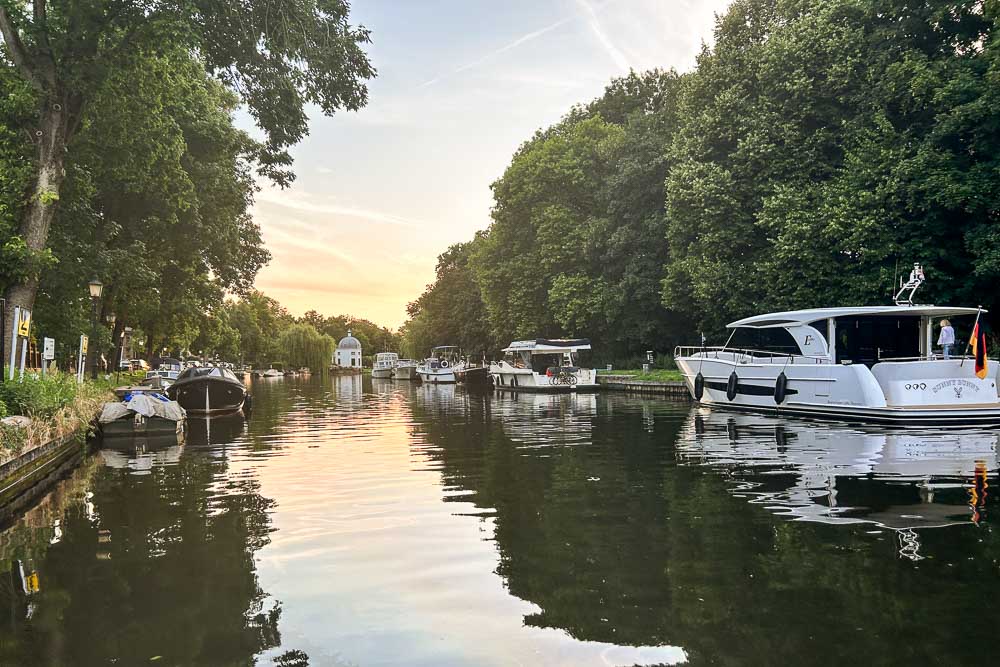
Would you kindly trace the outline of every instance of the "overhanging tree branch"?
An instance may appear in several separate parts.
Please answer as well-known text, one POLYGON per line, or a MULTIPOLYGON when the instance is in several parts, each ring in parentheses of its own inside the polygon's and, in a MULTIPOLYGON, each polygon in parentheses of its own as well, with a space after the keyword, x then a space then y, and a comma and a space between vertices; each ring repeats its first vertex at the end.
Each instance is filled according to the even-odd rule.
POLYGON ((32 57, 25 46, 16 27, 5 6, 0 3, 0 30, 11 57, 15 65, 33 87, 40 91, 45 91, 45 85, 43 81, 38 75, 37 69, 32 57))

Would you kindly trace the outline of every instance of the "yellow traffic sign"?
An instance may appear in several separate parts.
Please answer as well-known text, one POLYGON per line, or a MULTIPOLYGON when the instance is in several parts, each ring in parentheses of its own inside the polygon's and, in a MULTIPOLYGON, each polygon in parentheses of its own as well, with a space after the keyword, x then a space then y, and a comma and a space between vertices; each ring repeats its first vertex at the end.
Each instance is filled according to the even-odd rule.
POLYGON ((17 330, 18 336, 25 337, 29 336, 30 331, 31 311, 24 309, 19 309, 19 318, 17 330))

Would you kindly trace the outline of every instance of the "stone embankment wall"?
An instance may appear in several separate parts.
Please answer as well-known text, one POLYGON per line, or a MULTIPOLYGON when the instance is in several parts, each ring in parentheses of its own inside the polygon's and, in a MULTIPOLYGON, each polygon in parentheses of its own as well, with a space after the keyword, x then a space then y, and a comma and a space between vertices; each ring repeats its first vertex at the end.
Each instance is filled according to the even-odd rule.
POLYGON ((673 397, 680 399, 690 400, 690 394, 684 382, 680 381, 664 382, 635 380, 633 375, 599 375, 597 381, 601 388, 607 390, 613 390, 662 395, 673 397))

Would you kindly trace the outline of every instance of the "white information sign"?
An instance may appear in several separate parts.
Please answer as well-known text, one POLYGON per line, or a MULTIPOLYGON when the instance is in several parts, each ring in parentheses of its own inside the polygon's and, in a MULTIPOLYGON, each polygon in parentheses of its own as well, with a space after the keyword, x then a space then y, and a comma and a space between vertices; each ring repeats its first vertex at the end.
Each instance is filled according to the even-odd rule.
POLYGON ((86 335, 81 335, 79 348, 77 370, 77 379, 78 383, 82 383, 84 379, 84 368, 87 356, 87 351, 89 339, 86 335))
POLYGON ((55 356, 55 340, 47 337, 43 339, 43 360, 54 360, 55 356))

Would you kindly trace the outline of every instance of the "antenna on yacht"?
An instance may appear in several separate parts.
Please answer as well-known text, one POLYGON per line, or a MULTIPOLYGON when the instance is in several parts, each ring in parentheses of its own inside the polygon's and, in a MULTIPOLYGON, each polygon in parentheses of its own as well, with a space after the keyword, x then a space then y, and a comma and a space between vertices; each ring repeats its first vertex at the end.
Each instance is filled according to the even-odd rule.
POLYGON ((914 263, 913 268, 906 283, 902 283, 902 277, 900 277, 900 288, 894 297, 894 301, 897 306, 907 305, 912 307, 914 296, 918 288, 920 288, 925 281, 925 277, 921 263, 914 263))

